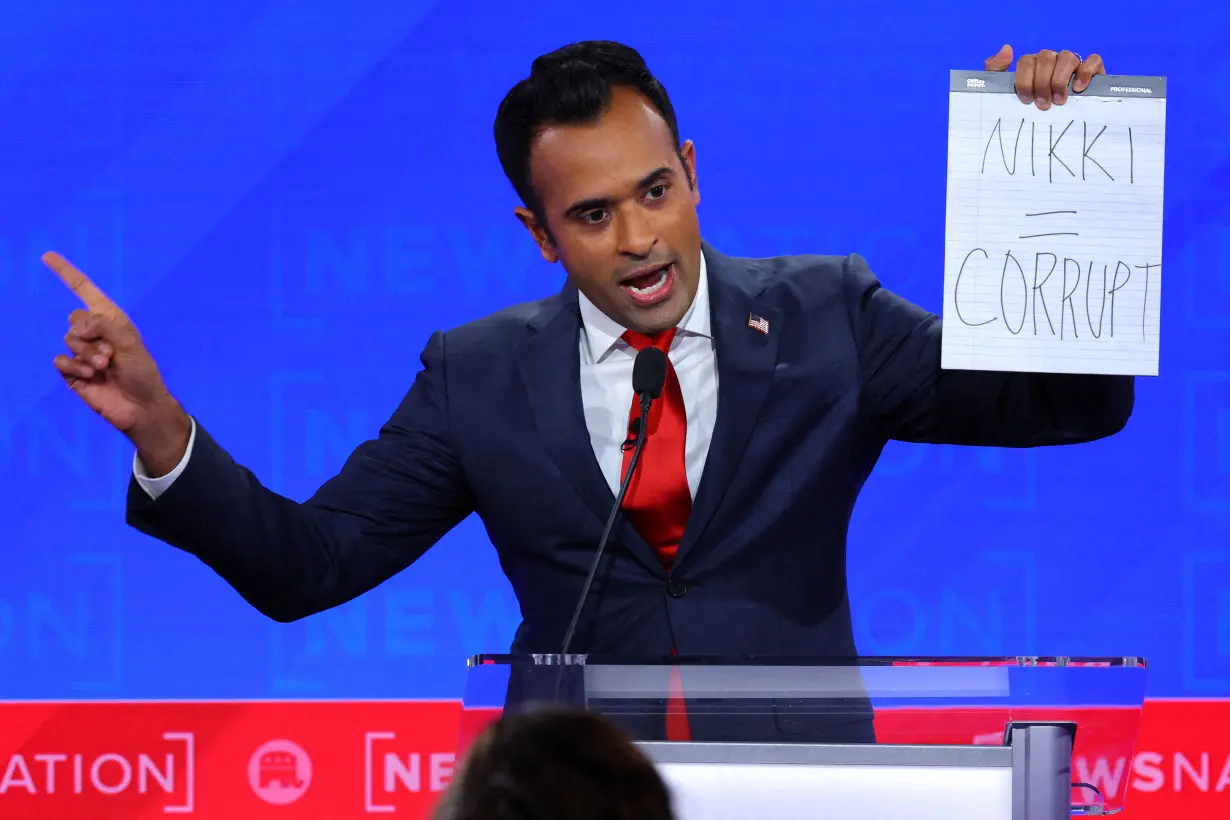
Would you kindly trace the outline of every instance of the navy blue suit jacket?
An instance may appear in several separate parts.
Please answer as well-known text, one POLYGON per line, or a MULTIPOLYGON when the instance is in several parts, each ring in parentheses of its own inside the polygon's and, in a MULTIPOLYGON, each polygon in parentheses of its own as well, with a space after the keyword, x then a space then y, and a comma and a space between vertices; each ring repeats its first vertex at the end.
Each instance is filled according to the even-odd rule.
MULTIPOLYGON (((1020 447, 1082 442, 1110 435, 1124 426, 1134 406, 1134 379, 1127 377, 1044 375, 940 370, 940 319, 884 289, 860 256, 811 256, 751 259, 727 258, 705 244, 720 389, 711 449, 672 574, 674 589, 649 546, 628 524, 617 527, 574 641, 575 652, 630 656, 700 655, 855 656, 846 585, 846 532, 855 501, 887 440, 1020 447), (768 335, 748 327, 749 313, 769 320, 768 335)), ((414 383, 377 438, 359 445, 339 473, 299 504, 266 489, 199 425, 194 451, 184 473, 154 502, 133 482, 127 518, 135 528, 196 555, 268 617, 289 622, 346 602, 405 569, 466 516, 479 514, 524 614, 511 650, 517 653, 557 653, 614 497, 594 457, 583 414, 579 381, 579 314, 576 291, 570 285, 546 299, 513 307, 430 338, 414 383)))

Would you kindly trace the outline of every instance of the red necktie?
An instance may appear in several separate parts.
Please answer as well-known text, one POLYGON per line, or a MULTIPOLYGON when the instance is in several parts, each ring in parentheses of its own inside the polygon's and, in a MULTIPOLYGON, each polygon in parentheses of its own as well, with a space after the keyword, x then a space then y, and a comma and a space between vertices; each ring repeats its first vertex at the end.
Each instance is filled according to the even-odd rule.
MULTIPOLYGON (((669 574, 691 511, 692 499, 687 477, 685 452, 687 424, 685 407, 678 377, 668 357, 666 378, 660 398, 653 402, 643 433, 646 437, 638 467, 625 495, 623 509, 637 531, 654 550, 663 566, 669 574)), ((678 741, 690 740, 690 733, 678 667, 672 667, 666 717, 667 740, 678 741)), ((677 329, 650 336, 632 331, 624 332, 623 339, 638 352, 652 345, 667 354, 677 329)), ((630 435, 640 417, 640 398, 634 395, 629 418, 630 435)), ((620 480, 626 475, 633 453, 633 448, 625 448, 620 480)))

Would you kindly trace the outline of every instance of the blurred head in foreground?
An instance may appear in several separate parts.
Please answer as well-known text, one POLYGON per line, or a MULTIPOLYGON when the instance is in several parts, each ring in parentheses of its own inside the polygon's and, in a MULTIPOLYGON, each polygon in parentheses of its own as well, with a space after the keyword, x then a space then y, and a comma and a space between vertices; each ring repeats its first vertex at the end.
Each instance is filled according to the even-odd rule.
POLYGON ((619 729, 600 716, 580 711, 551 709, 506 715, 486 729, 475 742, 434 814, 435 820, 673 820, 669 791, 653 765, 619 729))

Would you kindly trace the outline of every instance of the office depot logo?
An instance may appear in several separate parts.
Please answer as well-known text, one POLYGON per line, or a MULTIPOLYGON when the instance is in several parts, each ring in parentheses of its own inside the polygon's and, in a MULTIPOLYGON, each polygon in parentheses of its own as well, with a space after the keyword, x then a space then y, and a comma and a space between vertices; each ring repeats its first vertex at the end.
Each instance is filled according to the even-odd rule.
MULTIPOLYGON (((100 798, 121 801, 161 799, 163 814, 189 814, 195 810, 195 735, 187 732, 168 732, 161 735, 161 743, 150 744, 146 749, 113 749, 94 752, 73 751, 66 748, 24 749, 0 760, 4 770, 0 780, 0 806, 19 798, 97 803, 100 798)), ((0 815, 8 816, 1 808, 0 815)))
POLYGON ((272 740, 259 747, 251 756, 248 763, 248 781, 253 791, 259 798, 272 805, 287 805, 295 802, 307 792, 312 780, 312 765, 310 757, 300 746, 288 740, 272 740))

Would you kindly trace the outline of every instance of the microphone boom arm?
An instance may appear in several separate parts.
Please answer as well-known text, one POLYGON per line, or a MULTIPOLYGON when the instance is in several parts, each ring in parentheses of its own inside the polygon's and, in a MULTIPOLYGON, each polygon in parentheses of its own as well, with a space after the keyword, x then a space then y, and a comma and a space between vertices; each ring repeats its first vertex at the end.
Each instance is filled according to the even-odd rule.
POLYGON ((640 415, 636 443, 629 464, 619 488, 615 503, 612 508, 599 541, 598 548, 583 587, 562 645, 561 655, 567 655, 585 603, 614 523, 622 507, 623 501, 629 487, 646 440, 647 419, 653 396, 649 393, 642 393, 640 397, 640 415))

